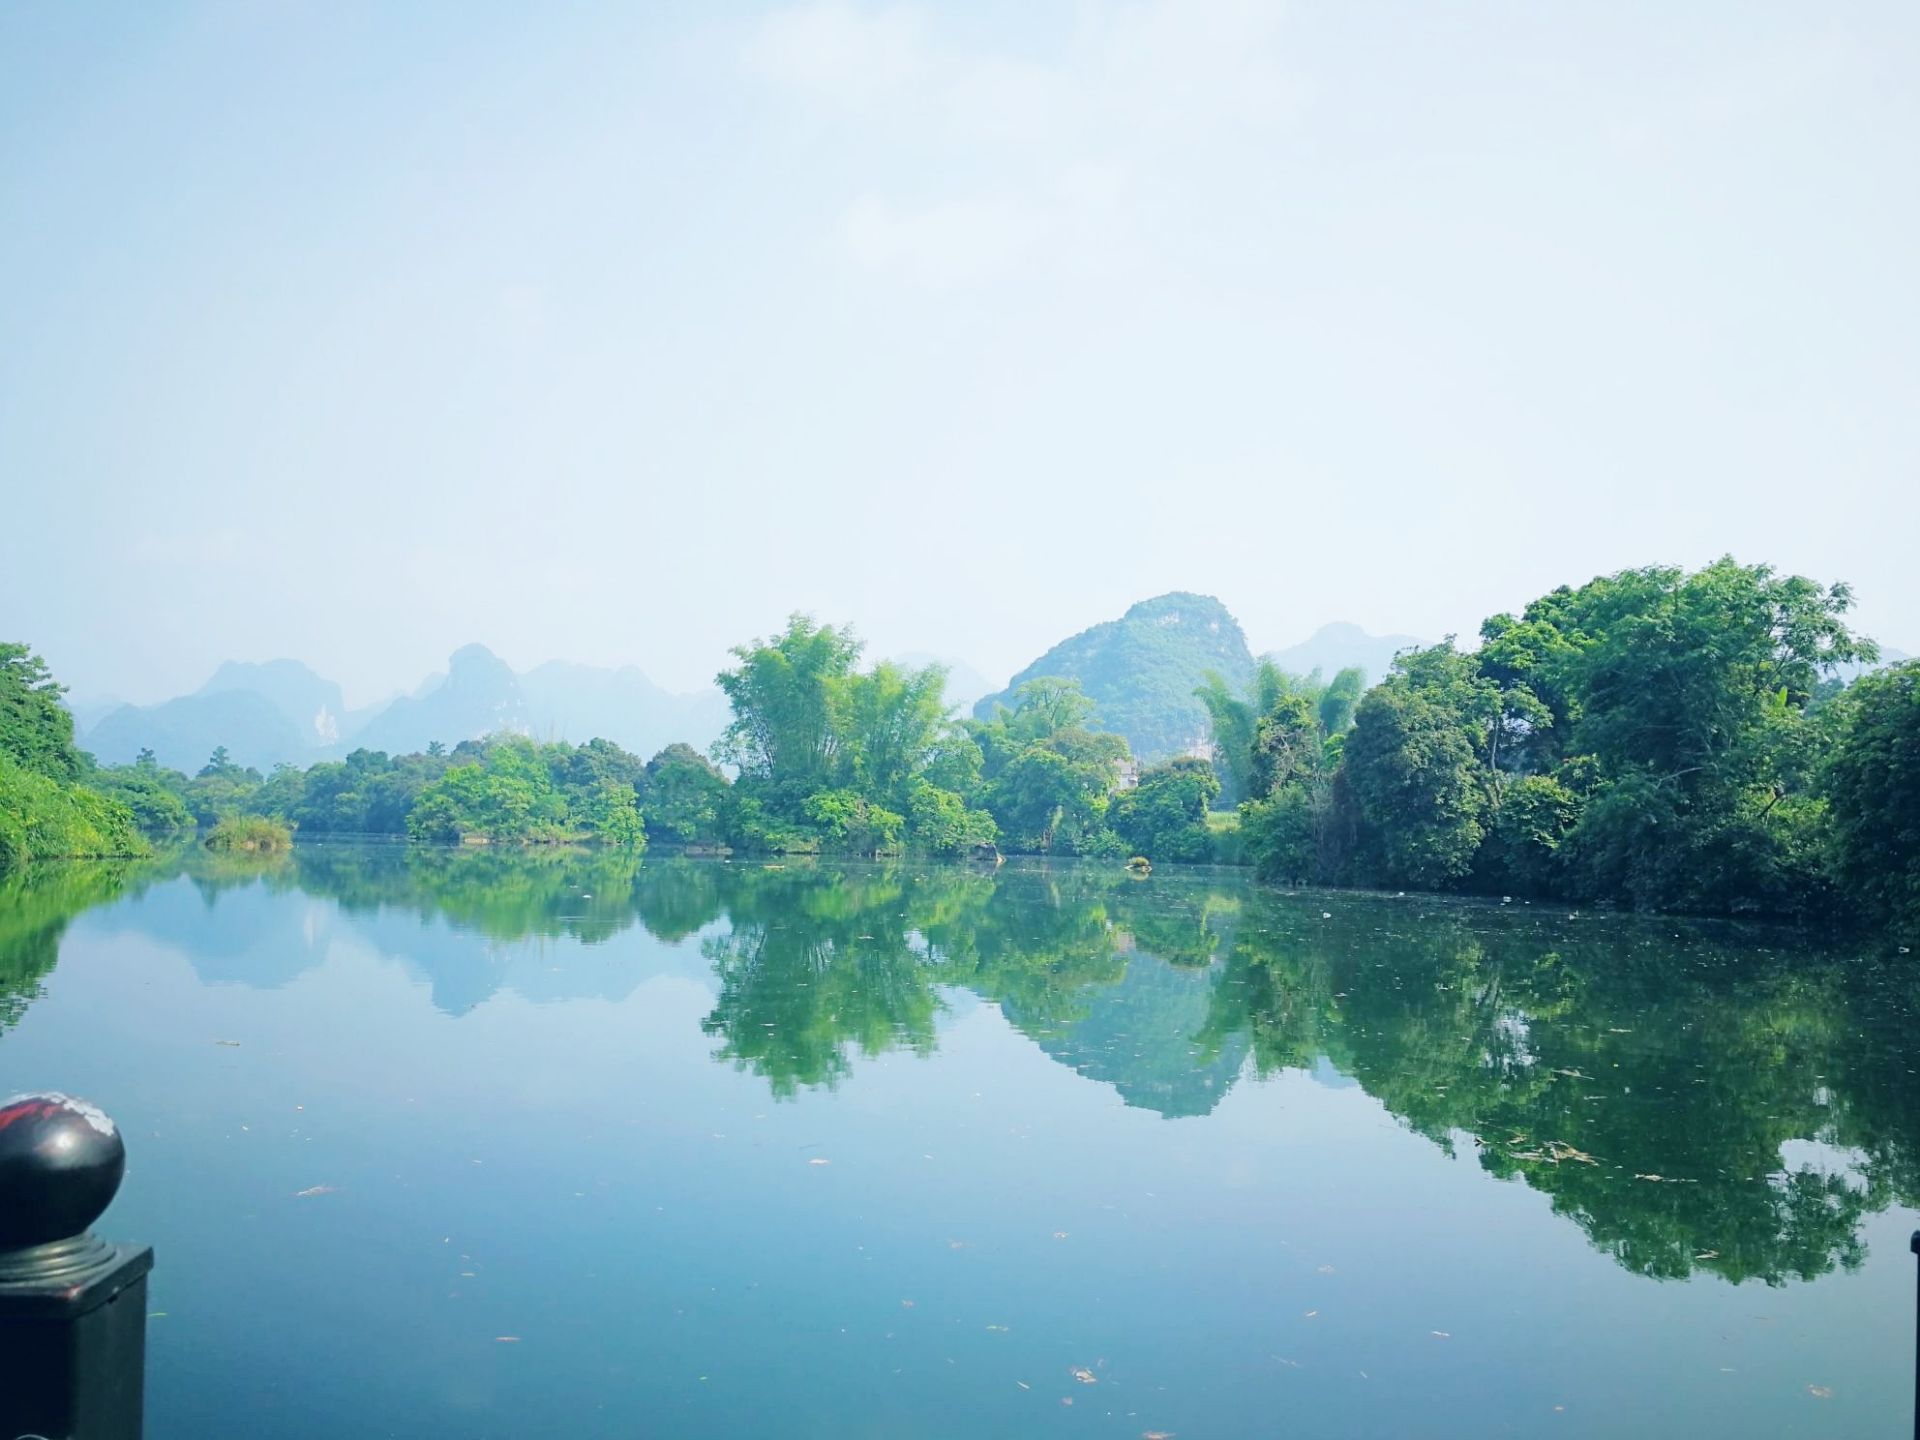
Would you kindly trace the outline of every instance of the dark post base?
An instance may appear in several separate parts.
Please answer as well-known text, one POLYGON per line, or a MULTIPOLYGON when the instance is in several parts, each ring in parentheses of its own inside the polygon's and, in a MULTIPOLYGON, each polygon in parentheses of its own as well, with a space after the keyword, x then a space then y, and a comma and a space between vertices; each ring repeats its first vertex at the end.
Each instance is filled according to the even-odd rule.
POLYGON ((107 1245, 89 1236, 0 1255, 0 1436, 35 1435, 54 1440, 138 1440, 142 1426, 147 1277, 153 1262, 151 1249, 107 1245))

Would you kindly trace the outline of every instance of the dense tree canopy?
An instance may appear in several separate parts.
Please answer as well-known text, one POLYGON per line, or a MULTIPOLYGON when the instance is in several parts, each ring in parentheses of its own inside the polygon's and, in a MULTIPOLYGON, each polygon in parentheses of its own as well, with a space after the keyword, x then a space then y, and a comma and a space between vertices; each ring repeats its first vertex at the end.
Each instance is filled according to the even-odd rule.
POLYGON ((73 718, 61 701, 63 690, 53 679, 43 659, 23 644, 0 642, 0 756, 29 771, 63 781, 80 778, 85 764, 74 744, 73 718))
POLYGON ((1136 785, 1119 793, 1108 808, 1112 827, 1128 851, 1156 860, 1199 863, 1211 859, 1213 847, 1207 816, 1221 786, 1209 761, 1185 755, 1143 771, 1136 785))
POLYGON ((1042 853, 1114 854, 1122 847, 1106 820, 1110 802, 1130 752, 1121 736, 1088 729, 1093 708, 1076 681, 1041 676, 1020 685, 1012 693, 1013 708, 1001 705, 990 719, 971 722, 967 728, 981 755, 982 794, 1009 848, 1042 853))
POLYGON ((1825 679, 1843 665, 1874 659, 1873 647, 1846 627, 1850 591, 1726 559, 1693 573, 1666 566, 1626 571, 1541 597, 1519 614, 1490 617, 1472 653, 1447 644, 1401 654, 1391 675, 1360 699, 1344 739, 1331 729, 1345 705, 1312 707, 1266 676, 1244 702, 1216 683, 1204 689, 1224 773, 1248 794, 1241 821, 1247 855, 1268 875, 1355 884, 1514 891, 1653 908, 1805 916, 1832 909, 1836 886, 1860 889, 1875 855, 1877 913, 1900 913, 1889 893, 1910 883, 1916 863, 1912 832, 1873 817, 1897 815, 1899 680, 1882 676, 1835 702, 1825 679))
POLYGON ((1860 680, 1840 704, 1839 732, 1824 779, 1830 805, 1836 877, 1845 897, 1864 908, 1871 919, 1899 927, 1904 934, 1920 934, 1920 661, 1912 661, 1860 680))
POLYGON ((852 632, 795 615, 782 633, 734 649, 736 664, 717 678, 733 709, 733 719, 716 748, 716 757, 738 768, 725 825, 729 842, 746 847, 787 850, 836 849, 872 854, 892 852, 910 844, 939 853, 961 853, 994 842, 995 824, 954 787, 971 785, 981 766, 977 747, 953 718, 944 696, 945 672, 937 666, 916 669, 883 662, 864 672, 857 669, 862 647, 852 632))
POLYGON ((0 642, 0 869, 30 859, 137 855, 145 849, 131 809, 120 800, 82 782, 90 769, 88 758, 74 747, 72 718, 60 699, 63 690, 53 679, 44 661, 23 644, 0 642))

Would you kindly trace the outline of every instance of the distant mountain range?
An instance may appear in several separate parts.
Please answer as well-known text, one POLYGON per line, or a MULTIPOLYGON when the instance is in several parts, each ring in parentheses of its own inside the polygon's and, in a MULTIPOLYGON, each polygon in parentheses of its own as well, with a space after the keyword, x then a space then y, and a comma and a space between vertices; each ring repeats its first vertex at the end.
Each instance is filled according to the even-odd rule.
MULTIPOLYGON (((635 666, 602 667, 554 661, 518 674, 483 645, 456 650, 445 672, 427 677, 411 694, 356 711, 346 709, 340 686, 297 661, 225 662, 197 692, 154 705, 136 706, 93 700, 72 703, 82 745, 106 764, 128 763, 149 747, 161 764, 192 772, 222 745, 236 762, 266 771, 283 762, 306 765, 363 747, 401 754, 504 730, 579 743, 599 735, 645 757, 678 740, 705 751, 730 719, 724 697, 714 687, 685 696, 666 692, 635 666)), ((1151 763, 1206 743, 1207 715, 1192 693, 1211 670, 1238 688, 1250 677, 1254 662, 1241 626, 1217 598, 1177 591, 1139 603, 1124 614, 1061 641, 1023 669, 999 692, 971 666, 948 659, 950 701, 985 719, 1022 682, 1043 675, 1078 679, 1096 706, 1098 723, 1125 735, 1137 756, 1151 763)), ((1371 685, 1386 676, 1398 651, 1425 643, 1407 635, 1374 635, 1350 623, 1334 622, 1265 658, 1298 675, 1360 667, 1371 685)), ((924 665, 940 657, 903 653, 901 664, 924 665)), ((1866 667, 1846 665, 1839 674, 1849 681, 1866 667)), ((1887 647, 1882 665, 1909 658, 1887 647)))
POLYGON ((380 706, 349 712, 339 686, 297 661, 227 662, 195 693, 151 706, 120 705, 81 730, 80 744, 105 764, 129 763, 146 747, 162 765, 191 772, 203 766, 215 747, 224 746, 234 762, 267 771, 280 762, 305 765, 365 748, 404 753, 503 731, 581 742, 598 735, 646 757, 679 739, 705 750, 728 721, 727 705, 717 688, 682 697, 662 690, 635 667, 606 668, 552 661, 519 675, 484 646, 475 644, 455 651, 444 674, 430 677, 414 692, 380 706))
POLYGON ((1327 680, 1345 668, 1356 667, 1365 672, 1367 685, 1375 684, 1387 675, 1396 654, 1403 650, 1421 646, 1427 643, 1411 636, 1397 635, 1375 636, 1348 622, 1335 622, 1323 626, 1305 641, 1267 654, 1265 658, 1292 674, 1307 675, 1318 669, 1327 680))
POLYGON ((897 665, 918 669, 937 663, 947 670, 945 697, 950 707, 968 712, 982 696, 995 689, 993 682, 965 662, 941 657, 928 652, 910 652, 891 657, 897 665))

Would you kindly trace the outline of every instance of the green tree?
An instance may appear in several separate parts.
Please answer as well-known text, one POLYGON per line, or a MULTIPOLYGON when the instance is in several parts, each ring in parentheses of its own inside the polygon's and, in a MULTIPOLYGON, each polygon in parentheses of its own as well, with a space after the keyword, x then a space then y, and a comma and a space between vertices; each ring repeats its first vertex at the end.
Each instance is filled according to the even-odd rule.
POLYGON ((1081 728, 1090 713, 1076 683, 1044 677, 1026 682, 1013 692, 1014 708, 998 707, 992 720, 971 722, 968 729, 982 756, 981 794, 1003 841, 1016 850, 1078 854, 1106 853, 1120 848, 1106 821, 1109 802, 1129 753, 1123 737, 1081 728))
POLYGON ((721 842, 730 785, 723 773, 689 745, 676 742, 657 753, 647 764, 641 792, 649 836, 682 845, 715 845, 721 842))
POLYGON ((764 782, 797 799, 834 784, 844 736, 840 725, 846 686, 862 649, 852 632, 814 623, 809 616, 794 614, 781 634, 733 649, 738 664, 716 678, 732 709, 733 718, 716 746, 717 757, 736 766, 743 779, 764 782))
POLYGON ((1129 851, 1156 861, 1203 862, 1211 858, 1212 843, 1207 824, 1207 814, 1220 790, 1220 782, 1208 761, 1185 755, 1143 771, 1136 785, 1115 795, 1109 809, 1109 823, 1129 851))
POLYGON ((1568 753, 1593 757, 1595 790, 1567 841, 1570 879, 1576 893, 1657 908, 1801 912, 1818 899, 1819 808, 1814 802, 1820 720, 1810 712, 1823 672, 1840 663, 1874 658, 1873 645, 1854 636, 1843 621, 1853 597, 1845 585, 1826 586, 1727 558, 1691 575, 1668 566, 1628 571, 1595 582, 1561 601, 1562 620, 1577 637, 1548 667, 1549 685, 1569 696, 1568 753))
POLYGON ((1833 862, 1844 893, 1874 921, 1898 927, 1905 935, 1920 932, 1920 662, 1912 661, 1858 680, 1842 701, 1839 731, 1821 781, 1830 812, 1833 862))
POLYGON ((74 743, 73 719, 60 698, 65 689, 54 681, 44 661, 24 644, 0 642, 0 754, 27 770, 59 780, 78 780, 86 767, 74 743))
POLYGON ((1361 864, 1380 882, 1430 888, 1446 887, 1468 874, 1482 837, 1490 800, 1488 774, 1481 762, 1480 742, 1496 703, 1492 687, 1479 680, 1470 658, 1456 653, 1450 642, 1424 651, 1409 652, 1395 661, 1395 673, 1365 696, 1357 710, 1355 726, 1344 747, 1344 765, 1367 841, 1361 864))
POLYGON ((851 633, 795 615, 783 634, 735 649, 737 665, 718 677, 733 709, 733 720, 715 750, 716 758, 736 764, 740 773, 725 809, 729 839, 743 847, 785 850, 847 849, 863 853, 890 852, 908 842, 946 849, 965 833, 986 834, 985 816, 948 826, 944 808, 927 804, 923 785, 958 795, 978 782, 981 759, 977 748, 952 720, 944 697, 945 671, 935 665, 918 670, 884 662, 863 673, 857 670, 861 646, 851 633), (915 815, 941 827, 939 835, 923 840, 915 831, 915 815))

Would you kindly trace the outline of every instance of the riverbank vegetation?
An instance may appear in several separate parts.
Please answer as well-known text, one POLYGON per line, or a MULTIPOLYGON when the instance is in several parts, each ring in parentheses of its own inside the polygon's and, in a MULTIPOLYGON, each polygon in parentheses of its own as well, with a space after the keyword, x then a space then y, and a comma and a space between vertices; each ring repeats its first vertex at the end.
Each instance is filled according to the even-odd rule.
POLYGON ((1350 730, 1289 693, 1270 698, 1254 727, 1217 726, 1230 767, 1249 777, 1250 798, 1240 806, 1242 844, 1266 879, 1549 897, 1663 910, 1814 918, 1867 908, 1875 919, 1914 921, 1916 880, 1914 666, 1841 687, 1835 672, 1877 658, 1873 645, 1847 628, 1850 592, 1727 559, 1692 574, 1666 566, 1624 572, 1539 598, 1519 614, 1491 616, 1470 653, 1448 643, 1402 654, 1390 675, 1358 700, 1350 730))
POLYGON ((76 749, 58 688, 23 646, 0 647, 0 856, 127 853, 140 839, 260 815, 309 835, 377 834, 448 843, 586 842, 760 852, 996 856, 999 852, 1246 863, 1269 881, 1543 897, 1648 909, 1920 924, 1920 666, 1910 664, 1841 683, 1877 658, 1872 644, 1847 628, 1850 591, 1727 559, 1693 573, 1665 566, 1619 572, 1486 620, 1474 650, 1447 643, 1406 652, 1371 690, 1357 671, 1299 677, 1264 662, 1240 685, 1209 675, 1194 697, 1210 721, 1212 747, 1139 770, 1123 737, 1104 730, 1077 679, 1034 675, 976 719, 956 717, 940 666, 862 665, 854 633, 796 614, 779 633, 737 647, 719 679, 733 717, 710 757, 678 743, 645 760, 602 738, 579 745, 501 734, 393 757, 377 750, 263 776, 216 751, 193 777, 153 763, 101 768, 76 749))
POLYGON ((219 820, 207 836, 204 843, 209 850, 265 854, 282 853, 292 848, 293 832, 287 825, 263 816, 235 817, 219 820))
POLYGON ((72 717, 60 700, 62 689, 52 678, 43 660, 21 643, 0 643, 0 867, 31 859, 129 856, 145 853, 147 846, 128 806, 85 783, 92 761, 74 746, 72 717))

